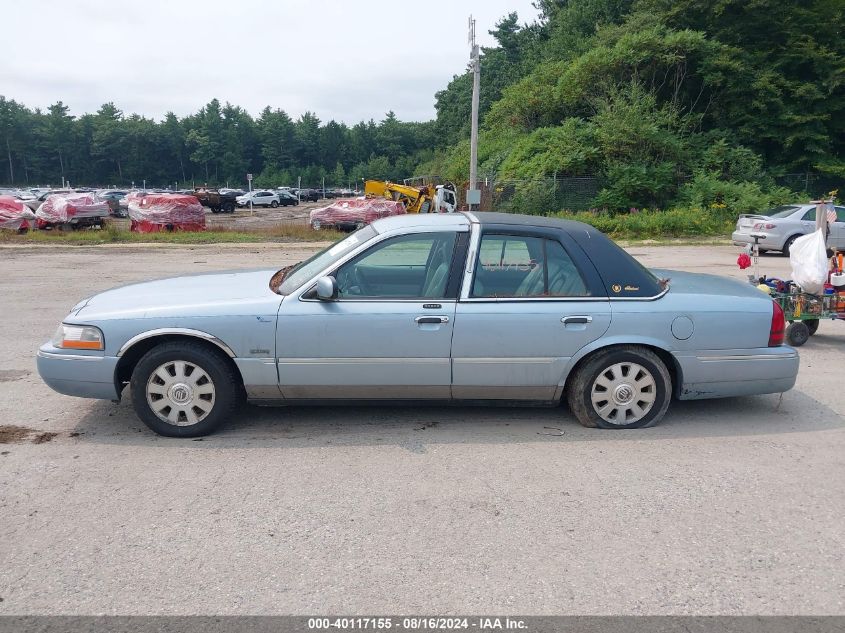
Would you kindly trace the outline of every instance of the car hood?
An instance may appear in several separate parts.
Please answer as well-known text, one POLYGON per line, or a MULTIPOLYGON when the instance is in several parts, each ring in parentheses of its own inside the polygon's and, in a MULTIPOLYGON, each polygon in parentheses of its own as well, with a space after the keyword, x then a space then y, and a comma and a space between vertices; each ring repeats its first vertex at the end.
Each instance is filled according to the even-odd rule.
POLYGON ((109 318, 136 318, 170 316, 213 316, 227 314, 252 313, 265 305, 271 311, 274 304, 277 308, 282 298, 271 291, 268 284, 276 269, 254 270, 211 273, 190 275, 132 284, 109 290, 93 296, 73 308, 72 317, 65 322, 83 322, 109 318))

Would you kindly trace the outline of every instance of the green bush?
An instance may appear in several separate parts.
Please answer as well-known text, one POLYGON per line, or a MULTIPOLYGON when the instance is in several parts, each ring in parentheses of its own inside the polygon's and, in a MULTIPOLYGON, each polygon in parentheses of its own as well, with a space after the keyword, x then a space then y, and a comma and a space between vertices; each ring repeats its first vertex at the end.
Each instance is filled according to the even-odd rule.
POLYGON ((547 215, 552 209, 559 208, 556 202, 554 189, 546 179, 529 182, 517 188, 508 204, 498 210, 529 215, 547 215))
POLYGON ((776 205, 794 201, 797 195, 785 187, 771 187, 765 190, 757 182, 740 182, 723 180, 718 172, 707 171, 696 172, 692 180, 680 187, 677 198, 678 203, 682 206, 721 209, 734 217, 744 213, 759 213, 776 205))

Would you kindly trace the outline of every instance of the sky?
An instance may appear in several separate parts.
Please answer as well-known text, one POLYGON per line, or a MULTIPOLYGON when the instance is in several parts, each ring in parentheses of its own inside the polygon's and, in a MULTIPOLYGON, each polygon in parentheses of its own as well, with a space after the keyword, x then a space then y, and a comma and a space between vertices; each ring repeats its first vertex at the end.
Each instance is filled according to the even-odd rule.
POLYGON ((400 120, 417 121, 435 118, 434 95, 468 64, 467 17, 474 14, 478 41, 483 46, 495 43, 488 32, 500 18, 516 10, 522 23, 537 19, 531 0, 346 0, 0 0, 0 14, 4 15, 4 53, 0 58, 0 94, 31 107, 45 108, 61 99, 75 116, 94 111, 110 100, 127 114, 136 113, 159 120, 170 110, 182 117, 195 112, 214 97, 241 106, 256 116, 265 105, 283 109, 294 118, 310 110, 325 122, 331 119, 353 124, 361 120, 380 119, 392 109, 400 120))

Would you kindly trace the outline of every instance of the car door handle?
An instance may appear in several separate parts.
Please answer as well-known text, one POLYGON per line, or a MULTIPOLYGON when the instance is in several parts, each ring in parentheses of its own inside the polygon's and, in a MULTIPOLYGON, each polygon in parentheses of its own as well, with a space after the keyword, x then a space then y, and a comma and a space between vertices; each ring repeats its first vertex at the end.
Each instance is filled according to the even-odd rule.
POLYGON ((417 316, 414 321, 418 324, 435 324, 448 323, 450 317, 443 315, 439 315, 435 316, 417 316))
POLYGON ((561 322, 565 325, 570 324, 587 324, 592 322, 593 318, 592 316, 569 316, 561 318, 561 322))

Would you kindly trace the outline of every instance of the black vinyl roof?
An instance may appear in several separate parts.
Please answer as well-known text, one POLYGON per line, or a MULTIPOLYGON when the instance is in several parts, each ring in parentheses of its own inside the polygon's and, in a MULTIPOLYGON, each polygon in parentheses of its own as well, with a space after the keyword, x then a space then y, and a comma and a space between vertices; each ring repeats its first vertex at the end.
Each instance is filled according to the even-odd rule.
POLYGON ((581 222, 543 216, 534 216, 494 212, 477 212, 472 214, 478 221, 481 225, 492 224, 502 224, 506 225, 531 226, 560 229, 566 230, 567 232, 583 230, 598 232, 595 228, 587 224, 581 222))
POLYGON ((650 298, 658 296, 663 292, 663 288, 654 274, 603 233, 594 227, 581 222, 556 218, 491 212, 472 213, 482 227, 493 225, 510 225, 524 230, 534 228, 548 229, 562 231, 574 240, 590 260, 602 279, 608 296, 612 298, 650 298))

